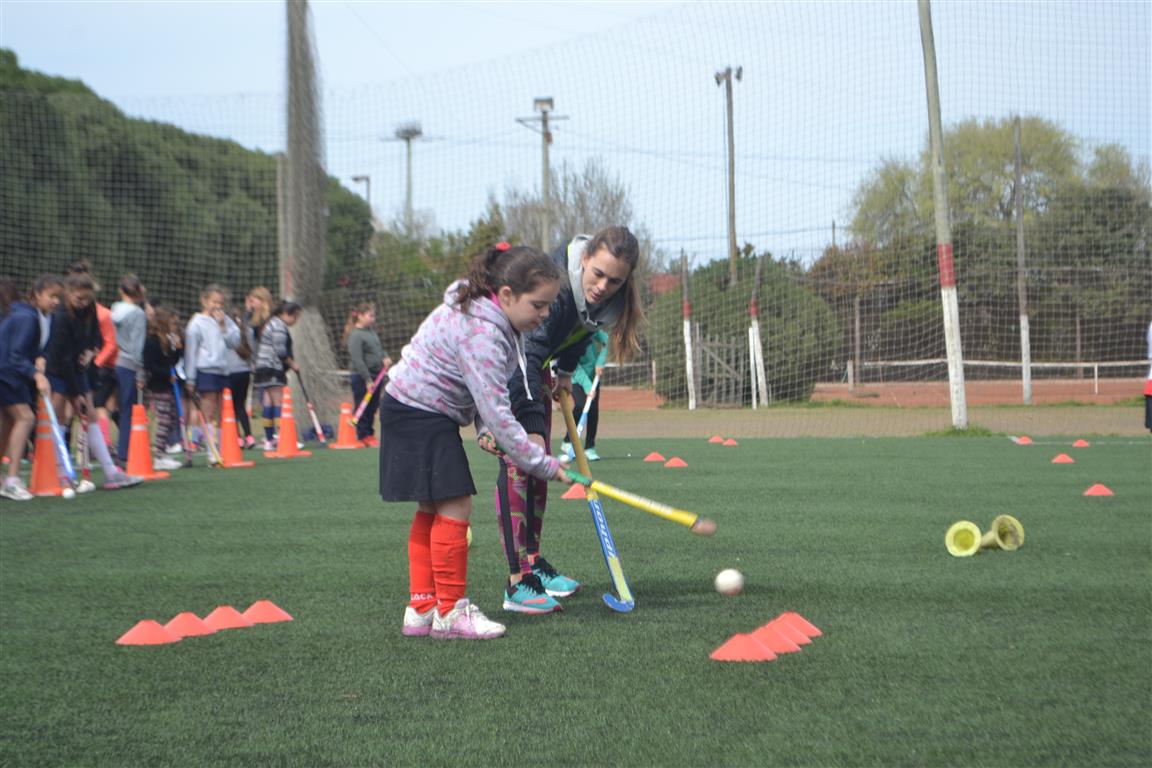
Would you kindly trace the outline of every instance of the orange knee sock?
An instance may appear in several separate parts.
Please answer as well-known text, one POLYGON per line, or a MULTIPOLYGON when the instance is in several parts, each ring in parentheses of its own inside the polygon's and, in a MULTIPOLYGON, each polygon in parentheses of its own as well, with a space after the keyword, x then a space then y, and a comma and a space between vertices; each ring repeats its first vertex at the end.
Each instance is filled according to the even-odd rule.
POLYGON ((431 558, 431 535, 435 514, 416 511, 409 533, 408 546, 410 587, 410 604, 417 612, 424 613, 436 606, 436 591, 431 558))
POLYGON ((468 523, 445 517, 437 514, 431 528, 431 561, 435 584, 436 597, 440 615, 444 616, 454 607, 457 600, 464 597, 466 589, 468 551, 467 538, 468 523))

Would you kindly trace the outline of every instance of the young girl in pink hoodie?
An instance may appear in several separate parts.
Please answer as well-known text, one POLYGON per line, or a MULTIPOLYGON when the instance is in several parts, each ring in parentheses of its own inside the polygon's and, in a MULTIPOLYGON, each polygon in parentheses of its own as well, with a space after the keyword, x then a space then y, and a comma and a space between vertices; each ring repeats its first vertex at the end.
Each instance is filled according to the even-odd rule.
POLYGON ((517 370, 524 371, 523 335, 539 326, 546 318, 564 275, 551 259, 537 249, 501 243, 473 259, 467 279, 453 283, 445 293, 444 302, 426 318, 393 367, 381 403, 380 492, 384 501, 416 501, 418 505, 408 537, 410 601, 405 611, 402 634, 447 639, 487 639, 502 636, 506 627, 490 620, 465 597, 468 547, 466 538, 475 487, 458 429, 474 421, 480 439, 498 445, 508 459, 536 478, 571 483, 557 460, 531 441, 512 413, 507 383, 517 370))

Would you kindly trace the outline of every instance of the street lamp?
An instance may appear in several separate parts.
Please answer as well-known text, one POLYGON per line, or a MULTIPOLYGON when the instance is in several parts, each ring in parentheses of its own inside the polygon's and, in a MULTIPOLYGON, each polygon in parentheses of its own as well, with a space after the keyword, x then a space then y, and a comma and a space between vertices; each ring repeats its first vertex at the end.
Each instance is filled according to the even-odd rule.
POLYGON ((422 125, 417 121, 410 121, 397 126, 393 134, 396 139, 404 142, 406 146, 406 176, 405 225, 407 234, 411 235, 413 231, 413 205, 412 182, 412 140, 423 136, 422 125))
MULTIPOLYGON (((549 147, 552 141, 552 135, 549 128, 550 113, 554 110, 554 99, 550 97, 535 98, 533 104, 535 111, 540 113, 540 118, 516 118, 517 122, 536 131, 534 126, 529 124, 539 121, 541 125, 540 132, 542 136, 542 207, 541 230, 541 248, 546 252, 551 248, 550 200, 550 176, 549 147)), ((551 116, 552 120, 566 120, 567 116, 551 116)))
POLYGON ((350 178, 355 183, 365 183, 365 199, 369 206, 370 211, 372 207, 370 191, 370 175, 357 175, 350 178))

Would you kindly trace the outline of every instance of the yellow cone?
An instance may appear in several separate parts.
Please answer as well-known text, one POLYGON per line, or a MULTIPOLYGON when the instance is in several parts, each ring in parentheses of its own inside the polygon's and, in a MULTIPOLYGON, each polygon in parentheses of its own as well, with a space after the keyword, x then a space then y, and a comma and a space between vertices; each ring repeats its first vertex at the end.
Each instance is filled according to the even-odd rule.
POLYGON ((1021 523, 1011 515, 1003 514, 996 517, 992 522, 990 530, 981 537, 980 548, 997 548, 1007 551, 1013 551, 1019 548, 1024 542, 1024 529, 1021 523))
POLYGON ((981 533, 977 525, 969 521, 960 521, 955 523, 948 529, 945 539, 946 546, 950 554, 956 557, 967 557, 975 554, 980 550, 981 542, 981 533))

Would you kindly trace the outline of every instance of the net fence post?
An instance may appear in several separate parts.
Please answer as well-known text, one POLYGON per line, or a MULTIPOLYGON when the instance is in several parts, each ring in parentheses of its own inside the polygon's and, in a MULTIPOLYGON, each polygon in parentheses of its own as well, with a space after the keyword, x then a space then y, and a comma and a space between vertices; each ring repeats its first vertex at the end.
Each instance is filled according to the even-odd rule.
POLYGON ((919 0, 920 31, 923 50, 931 149, 937 256, 943 310, 949 381, 952 422, 954 429, 967 430, 967 413, 964 382, 963 358, 960 332, 958 303, 953 259, 946 172, 943 156, 943 139, 934 41, 929 0, 919 0))
POLYGON ((1025 406, 1032 403, 1031 350, 1026 278, 1023 209, 1021 129, 1020 119, 1017 115, 1014 120, 1015 166, 1014 189, 1014 202, 1016 225, 1017 291, 1018 297, 1019 322, 1023 399, 1025 406))

